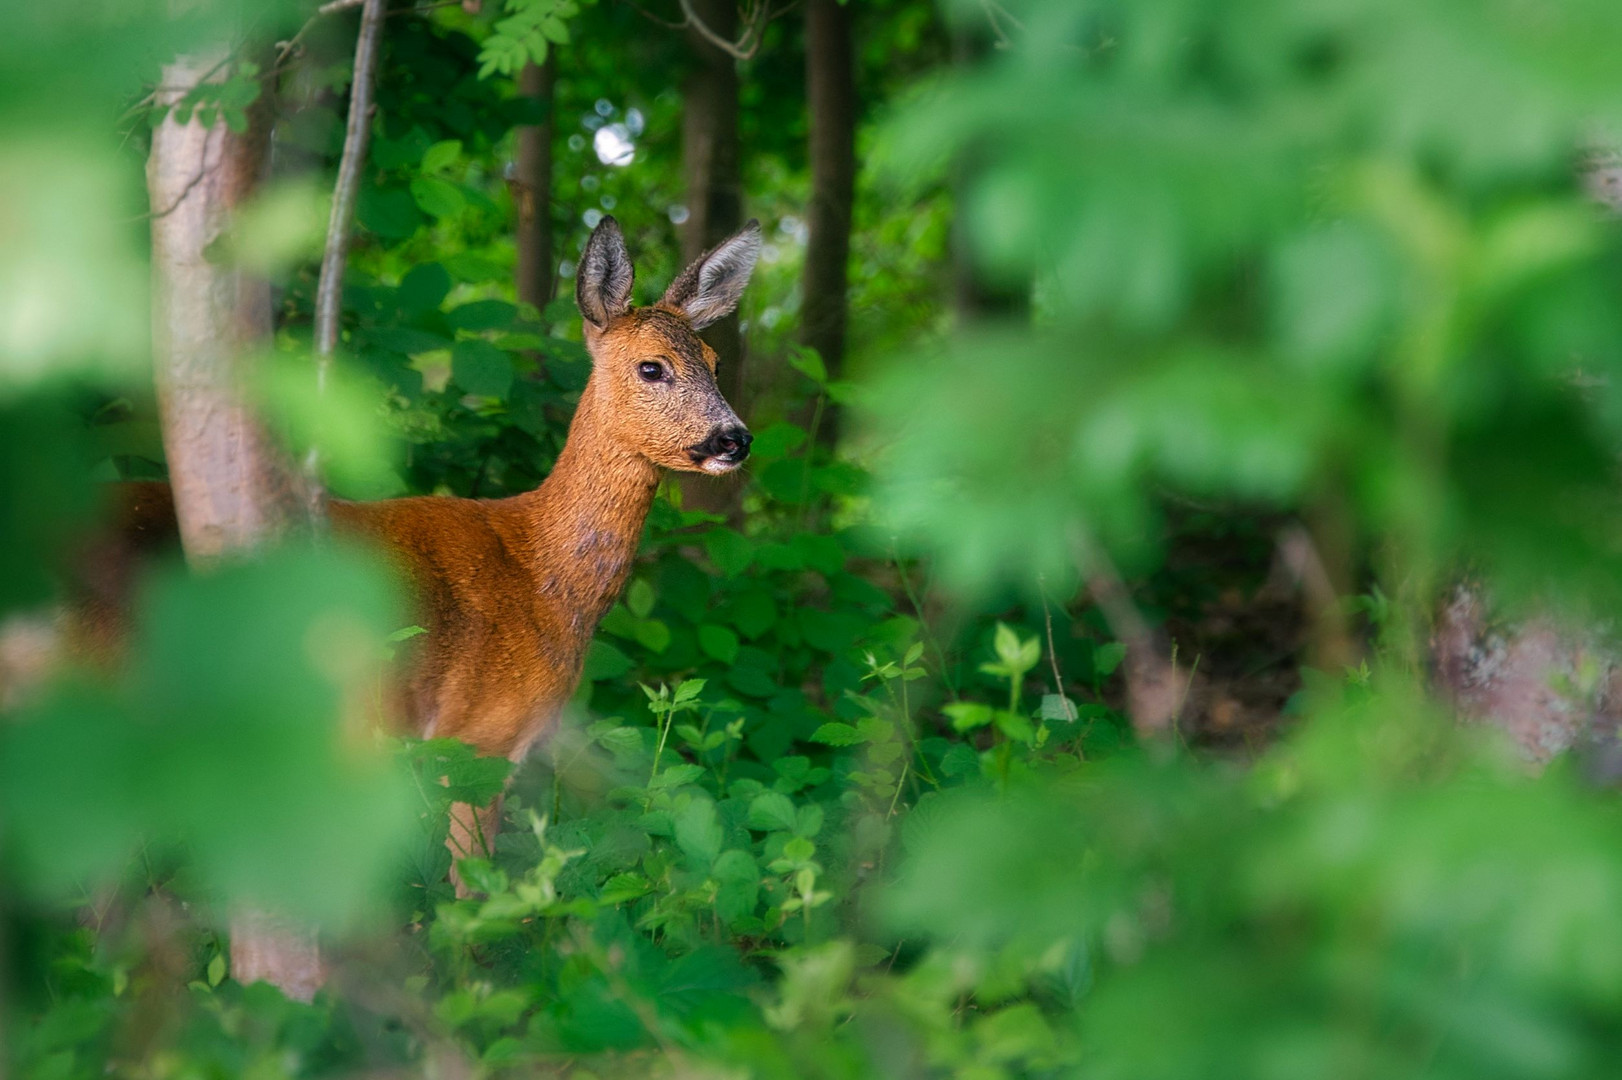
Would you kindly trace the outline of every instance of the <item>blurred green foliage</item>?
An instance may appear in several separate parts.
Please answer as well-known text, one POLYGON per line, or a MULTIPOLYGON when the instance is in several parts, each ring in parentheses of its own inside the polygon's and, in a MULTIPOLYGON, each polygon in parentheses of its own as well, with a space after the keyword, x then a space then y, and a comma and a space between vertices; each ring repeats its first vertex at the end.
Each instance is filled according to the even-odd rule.
MULTIPOLYGON (((1622 867, 1614 799, 1563 764, 1534 777, 1478 731, 1458 731, 1412 675, 1424 604, 1447 575, 1474 568, 1505 596, 1613 610, 1617 598, 1617 230, 1578 190, 1577 155, 1617 130, 1622 13, 1608 4, 1356 0, 871 2, 857 7, 864 163, 851 268, 851 355, 840 383, 794 342, 807 177, 799 17, 778 18, 743 78, 747 200, 769 241, 745 308, 754 453, 740 513, 722 520, 661 493, 626 593, 604 620, 568 723, 517 771, 450 741, 387 740, 361 727, 380 668, 416 634, 384 578, 353 552, 291 549, 194 578, 169 565, 145 577, 122 675, 67 674, 0 722, 0 1044, 16 1076, 310 1076, 336 1074, 850 1077, 1608 1076, 1622 1011, 1622 867), (1106 563, 1153 569, 1175 507, 1255 507, 1333 524, 1384 625, 1407 624, 1359 670, 1316 678, 1287 735, 1238 759, 1183 745, 1138 747, 1119 705, 1124 650, 1074 588, 1106 563), (334 980, 312 1007, 230 981, 221 912, 245 899, 301 914, 334 932, 334 980), (506 786, 505 831, 460 870, 478 895, 454 898, 444 837, 451 802, 484 802, 506 786), (968 274, 1032 303, 956 311, 951 291, 968 274), (860 430, 835 452, 808 429, 830 402, 860 412, 860 430)), ((276 285, 277 332, 258 388, 267 416, 295 451, 319 443, 339 494, 498 496, 534 487, 551 467, 588 368, 568 299, 531 309, 513 295, 512 129, 540 117, 507 77, 526 58, 553 57, 559 295, 588 228, 611 211, 631 236, 643 302, 676 274, 683 39, 629 4, 510 0, 478 15, 436 4, 390 19, 357 239, 344 289, 344 369, 326 396, 310 392, 309 325, 328 178, 339 151, 354 17, 220 6, 76 5, 18 10, 0 65, 0 619, 36 614, 98 504, 97 480, 163 476, 146 365, 142 157, 159 63, 221 37, 302 41, 281 76, 274 175, 212 255, 246 262, 276 285), (594 144, 606 128, 633 153, 606 161, 594 144)), ((241 122, 248 75, 185 106, 241 122)))

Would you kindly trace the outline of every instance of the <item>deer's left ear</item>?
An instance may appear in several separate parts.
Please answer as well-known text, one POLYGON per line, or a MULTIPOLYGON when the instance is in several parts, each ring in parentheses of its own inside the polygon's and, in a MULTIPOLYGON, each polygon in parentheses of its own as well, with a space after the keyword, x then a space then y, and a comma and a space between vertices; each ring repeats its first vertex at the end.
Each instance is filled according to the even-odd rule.
POLYGON ((734 311, 748 282, 761 248, 761 229, 757 220, 751 220, 737 233, 703 255, 677 277, 661 301, 688 314, 695 329, 703 329, 734 311))
POLYGON ((576 282, 577 304, 584 318, 600 329, 606 328, 611 321, 629 311, 634 272, 621 230, 613 217, 604 216, 591 234, 578 266, 576 282))

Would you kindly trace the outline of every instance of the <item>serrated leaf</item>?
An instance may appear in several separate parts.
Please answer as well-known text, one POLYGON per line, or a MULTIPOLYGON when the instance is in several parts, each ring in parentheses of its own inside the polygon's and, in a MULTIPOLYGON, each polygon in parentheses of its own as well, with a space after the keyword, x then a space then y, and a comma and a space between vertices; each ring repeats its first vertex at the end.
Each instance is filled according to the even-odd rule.
POLYGON ((700 766, 689 763, 683 763, 667 767, 654 777, 648 786, 650 790, 657 790, 673 788, 693 783, 704 775, 705 770, 700 766))
POLYGON ((821 724, 809 737, 810 741, 832 746, 847 746, 860 744, 865 740, 855 727, 838 721, 821 724))
POLYGON ((810 839, 815 837, 820 831, 824 822, 824 812, 821 806, 813 803, 798 807, 794 829, 796 835, 810 839))
POLYGON ((718 820, 714 803, 705 798, 695 798, 675 815, 674 831, 677 844, 686 854, 703 867, 708 868, 719 854, 723 836, 722 828, 718 820))
POLYGON ((791 800, 784 794, 774 791, 766 791, 755 798, 750 804, 747 821, 750 828, 765 831, 790 831, 794 829, 797 819, 796 810, 791 800))
POLYGON ((1075 703, 1066 696, 1054 694, 1047 694, 1042 697, 1038 715, 1043 721, 1074 721, 1080 717, 1075 703))
POLYGON ((760 875, 759 867, 754 858, 747 852, 740 849, 730 849, 718 856, 711 871, 719 881, 753 881, 758 879, 760 875))

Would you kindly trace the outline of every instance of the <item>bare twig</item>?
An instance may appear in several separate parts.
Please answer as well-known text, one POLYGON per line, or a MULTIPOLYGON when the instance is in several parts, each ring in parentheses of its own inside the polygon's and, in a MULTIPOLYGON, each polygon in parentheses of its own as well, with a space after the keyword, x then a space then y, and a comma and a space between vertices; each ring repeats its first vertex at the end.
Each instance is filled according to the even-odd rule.
POLYGON ((1068 719, 1073 720, 1078 718, 1074 705, 1065 694, 1062 674, 1058 663, 1053 628, 1053 620, 1049 601, 1046 590, 1045 576, 1039 575, 1038 582, 1042 601, 1049 658, 1054 680, 1055 694, 1061 699, 1068 719))
MULTIPOLYGON (((280 71, 314 25, 323 17, 361 6, 365 0, 334 0, 321 6, 289 39, 277 43, 277 53, 273 68, 280 71)), ((389 17, 422 13, 448 6, 459 6, 463 0, 442 0, 434 3, 420 3, 386 12, 389 17)))
POLYGON ((673 21, 665 19, 648 10, 634 0, 626 0, 630 7, 650 21, 668 30, 678 30, 685 29, 689 23, 685 20, 679 21, 673 21))
MULTIPOLYGON (((339 335, 343 277, 347 261, 351 228, 369 141, 376 66, 386 11, 385 0, 364 0, 361 24, 357 39, 345 140, 338 171, 317 290, 314 320, 317 391, 325 392, 339 335)), ((320 477, 319 448, 312 447, 305 463, 309 508, 312 521, 324 521, 326 493, 320 477)), ((333 0, 350 6, 349 0, 333 0)), ((329 3, 321 11, 334 7, 329 3)))

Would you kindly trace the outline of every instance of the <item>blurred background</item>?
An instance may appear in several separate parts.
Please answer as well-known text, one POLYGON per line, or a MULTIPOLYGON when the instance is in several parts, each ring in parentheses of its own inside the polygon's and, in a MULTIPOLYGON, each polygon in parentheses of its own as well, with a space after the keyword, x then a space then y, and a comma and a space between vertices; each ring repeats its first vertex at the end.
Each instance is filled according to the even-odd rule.
POLYGON ((1612 1077, 1622 1043, 1622 671, 1614 617, 1622 602, 1622 238, 1612 212, 1622 140, 1622 7, 1604 0, 469 0, 383 4, 367 147, 347 137, 361 3, 78 0, 8 9, 0 60, 0 1072, 20 1077, 1211 1077, 1612 1077), (605 617, 564 727, 516 771, 453 743, 395 738, 361 721, 418 626, 370 554, 300 539, 275 484, 239 491, 254 558, 116 560, 99 539, 121 483, 175 476, 210 437, 159 408, 154 364, 177 399, 247 402, 264 462, 316 461, 335 496, 515 495, 546 477, 588 374, 572 282, 586 234, 608 213, 623 225, 646 304, 700 251, 758 217, 766 245, 739 315, 710 329, 723 390, 757 437, 740 480, 663 483, 625 596, 605 617), (246 904, 320 928, 330 978, 311 1004, 231 977, 229 915, 246 904), (491 797, 510 783, 497 849, 462 866, 477 895, 458 900, 447 880, 446 806, 491 797), (134 596, 112 633, 84 636, 60 611, 134 596), (352 223, 330 212, 345 146, 356 183, 352 223), (350 243, 326 307, 317 285, 335 235, 350 243))

